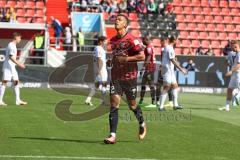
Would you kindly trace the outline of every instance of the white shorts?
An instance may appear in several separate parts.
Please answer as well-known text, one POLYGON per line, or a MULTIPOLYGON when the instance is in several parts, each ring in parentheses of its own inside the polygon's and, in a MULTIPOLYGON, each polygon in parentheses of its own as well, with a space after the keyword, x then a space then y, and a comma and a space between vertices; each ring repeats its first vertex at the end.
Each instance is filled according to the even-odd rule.
POLYGON ((176 75, 175 77, 175 72, 168 71, 168 73, 167 71, 164 75, 163 73, 163 83, 164 85, 168 85, 177 84, 176 75))
POLYGON ((240 79, 238 77, 232 76, 229 83, 228 88, 235 89, 240 87, 239 83, 240 85, 240 79))
POLYGON ((5 67, 7 68, 3 68, 3 73, 2 80, 9 81, 13 81, 11 80, 15 81, 18 81, 19 79, 17 71, 15 67, 5 67))
POLYGON ((95 82, 107 82, 108 73, 107 72, 103 72, 101 75, 97 75, 95 79, 95 82))

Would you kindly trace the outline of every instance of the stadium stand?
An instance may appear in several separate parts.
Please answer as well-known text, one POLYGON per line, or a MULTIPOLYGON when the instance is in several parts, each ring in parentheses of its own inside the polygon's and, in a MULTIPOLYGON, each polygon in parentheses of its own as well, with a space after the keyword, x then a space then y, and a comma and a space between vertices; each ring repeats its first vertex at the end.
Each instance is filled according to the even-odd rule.
POLYGON ((206 50, 210 48, 214 50, 215 55, 220 56, 222 48, 224 48, 227 40, 235 39, 239 39, 240 27, 239 28, 240 18, 239 9, 240 5, 240 1, 229 0, 231 1, 223 0, 173 0, 174 12, 176 14, 177 28, 180 32, 179 37, 180 43, 184 45, 180 45, 180 49, 176 49, 177 54, 181 54, 180 51, 184 51, 185 48, 190 46, 194 49, 197 49, 200 45, 206 50), (195 40, 200 41, 198 46, 195 40), (186 42, 190 42, 189 46, 187 46, 186 42))

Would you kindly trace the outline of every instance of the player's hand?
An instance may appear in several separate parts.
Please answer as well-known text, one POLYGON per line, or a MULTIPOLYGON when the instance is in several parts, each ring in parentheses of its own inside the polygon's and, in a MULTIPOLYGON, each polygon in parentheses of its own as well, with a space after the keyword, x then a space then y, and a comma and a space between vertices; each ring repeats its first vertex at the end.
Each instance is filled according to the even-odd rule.
POLYGON ((23 64, 19 64, 19 68, 24 69, 25 69, 25 65, 23 64))
POLYGON ((230 71, 226 73, 225 76, 228 77, 232 75, 232 71, 230 71))
POLYGON ((185 75, 187 75, 187 70, 183 68, 182 67, 181 72, 185 75))
POLYGON ((127 57, 125 56, 119 56, 115 57, 115 60, 120 63, 128 62, 127 61, 127 57))

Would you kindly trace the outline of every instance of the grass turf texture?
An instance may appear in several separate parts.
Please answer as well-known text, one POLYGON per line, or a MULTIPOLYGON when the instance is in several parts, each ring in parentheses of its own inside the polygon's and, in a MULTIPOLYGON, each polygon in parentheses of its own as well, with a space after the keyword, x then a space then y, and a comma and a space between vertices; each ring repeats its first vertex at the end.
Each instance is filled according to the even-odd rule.
MULTIPOLYGON (((82 122, 65 122, 60 120, 56 117, 54 112, 55 104, 61 100, 68 98, 74 100, 71 110, 76 113, 83 112, 95 108, 84 105, 85 97, 79 96, 64 95, 48 89, 22 89, 21 94, 23 99, 29 102, 28 106, 18 107, 14 105, 14 95, 10 90, 6 90, 5 101, 9 105, 4 108, 0 108, 0 155, 24 155, 49 156, 92 157, 127 158, 149 158, 164 160, 232 160, 240 158, 239 147, 240 149, 240 115, 240 107, 233 109, 228 113, 218 111, 217 108, 225 104, 225 97, 220 95, 200 94, 180 94, 179 99, 180 103, 186 108, 182 111, 174 111, 178 113, 189 115, 189 108, 191 108, 191 120, 184 119, 177 121, 172 120, 150 121, 147 123, 148 131, 146 139, 140 142, 137 137, 138 126, 136 121, 119 120, 117 139, 117 144, 113 145, 106 145, 101 142, 107 136, 109 131, 107 114, 99 118, 93 120, 82 122)), ((145 114, 155 114, 157 109, 143 109, 145 114)), ((122 102, 120 113, 128 113, 127 106, 122 102)), ((25 158, 4 158, 0 156, 0 159, 27 159, 25 158)), ((98 98, 93 100, 95 104, 99 102, 98 98)), ((36 158, 26 158, 30 160, 36 158)), ((148 98, 145 102, 150 101, 148 98)))

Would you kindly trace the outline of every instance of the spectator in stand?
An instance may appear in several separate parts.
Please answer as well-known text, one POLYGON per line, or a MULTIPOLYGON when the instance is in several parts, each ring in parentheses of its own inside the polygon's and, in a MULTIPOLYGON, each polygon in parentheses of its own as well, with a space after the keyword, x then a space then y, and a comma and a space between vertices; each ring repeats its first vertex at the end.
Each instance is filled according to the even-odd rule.
POLYGON ((85 41, 85 37, 83 32, 81 28, 79 28, 79 32, 77 34, 78 39, 79 49, 80 52, 84 50, 83 45, 84 47, 85 41))
POLYGON ((91 8, 91 12, 95 12, 95 13, 99 12, 98 5, 99 7, 99 0, 92 0, 91 3, 92 7, 91 8))
POLYGON ((2 21, 4 13, 4 8, 0 8, 0 22, 4 22, 2 21))
POLYGON ((33 64, 44 64, 44 58, 43 60, 44 52, 44 37, 42 33, 41 32, 37 32, 35 36, 33 44, 33 48, 31 50, 32 55, 35 56, 36 56, 36 57, 32 59, 33 64))
POLYGON ((135 12, 136 10, 136 0, 127 0, 127 8, 128 12, 135 12))
POLYGON ((71 49, 71 40, 72 36, 70 27, 66 27, 65 30, 65 47, 64 47, 66 51, 70 51, 71 49))
POLYGON ((99 5, 100 9, 100 12, 105 12, 110 13, 111 8, 110 7, 110 2, 109 4, 108 0, 102 0, 100 3, 100 7, 99 5))
POLYGON ((173 12, 173 7, 172 3, 169 3, 166 5, 165 14, 172 14, 173 12))
POLYGON ((187 55, 193 55, 194 54, 191 46, 190 48, 189 46, 188 50, 187 55))
POLYGON ((189 71, 196 71, 196 69, 197 71, 196 66, 193 60, 193 59, 190 58, 188 61, 188 63, 185 67, 186 70, 189 71))
POLYGON ((118 4, 117 0, 111 0, 110 3, 110 12, 113 13, 119 12, 118 11, 118 4))
POLYGON ((88 11, 88 7, 89 3, 87 0, 82 0, 78 1, 80 2, 80 7, 81 11, 88 11))
POLYGON ((195 54, 198 56, 201 55, 204 55, 204 52, 202 47, 201 45, 199 48, 198 47, 195 54))
POLYGON ((210 47, 205 53, 206 56, 215 56, 215 55, 212 49, 210 47))
POLYGON ((147 12, 147 8, 145 2, 145 0, 141 0, 137 3, 136 10, 139 14, 140 13, 146 14, 147 12))
POLYGON ((4 8, 2 8, 2 14, 1 12, 2 17, 1 18, 1 22, 7 22, 6 11, 6 9, 4 8))
POLYGON ((13 7, 11 7, 9 11, 8 9, 7 12, 6 17, 8 22, 12 23, 17 22, 16 19, 16 15, 15 11, 13 7))
POLYGON ((165 13, 165 6, 166 8, 164 1, 162 0, 159 2, 158 9, 158 13, 162 15, 163 17, 165 13))
POLYGON ((127 6, 128 8, 127 4, 127 0, 123 0, 118 4, 118 8, 120 13, 128 11, 127 10, 127 6))
POLYGON ((148 13, 156 13, 157 11, 157 5, 154 0, 149 0, 148 4, 147 5, 147 9, 148 13))
POLYGON ((62 26, 59 20, 54 18, 55 17, 51 16, 52 24, 51 25, 54 29, 55 43, 56 50, 57 49, 61 48, 60 47, 60 40, 61 34, 63 30, 62 26))

